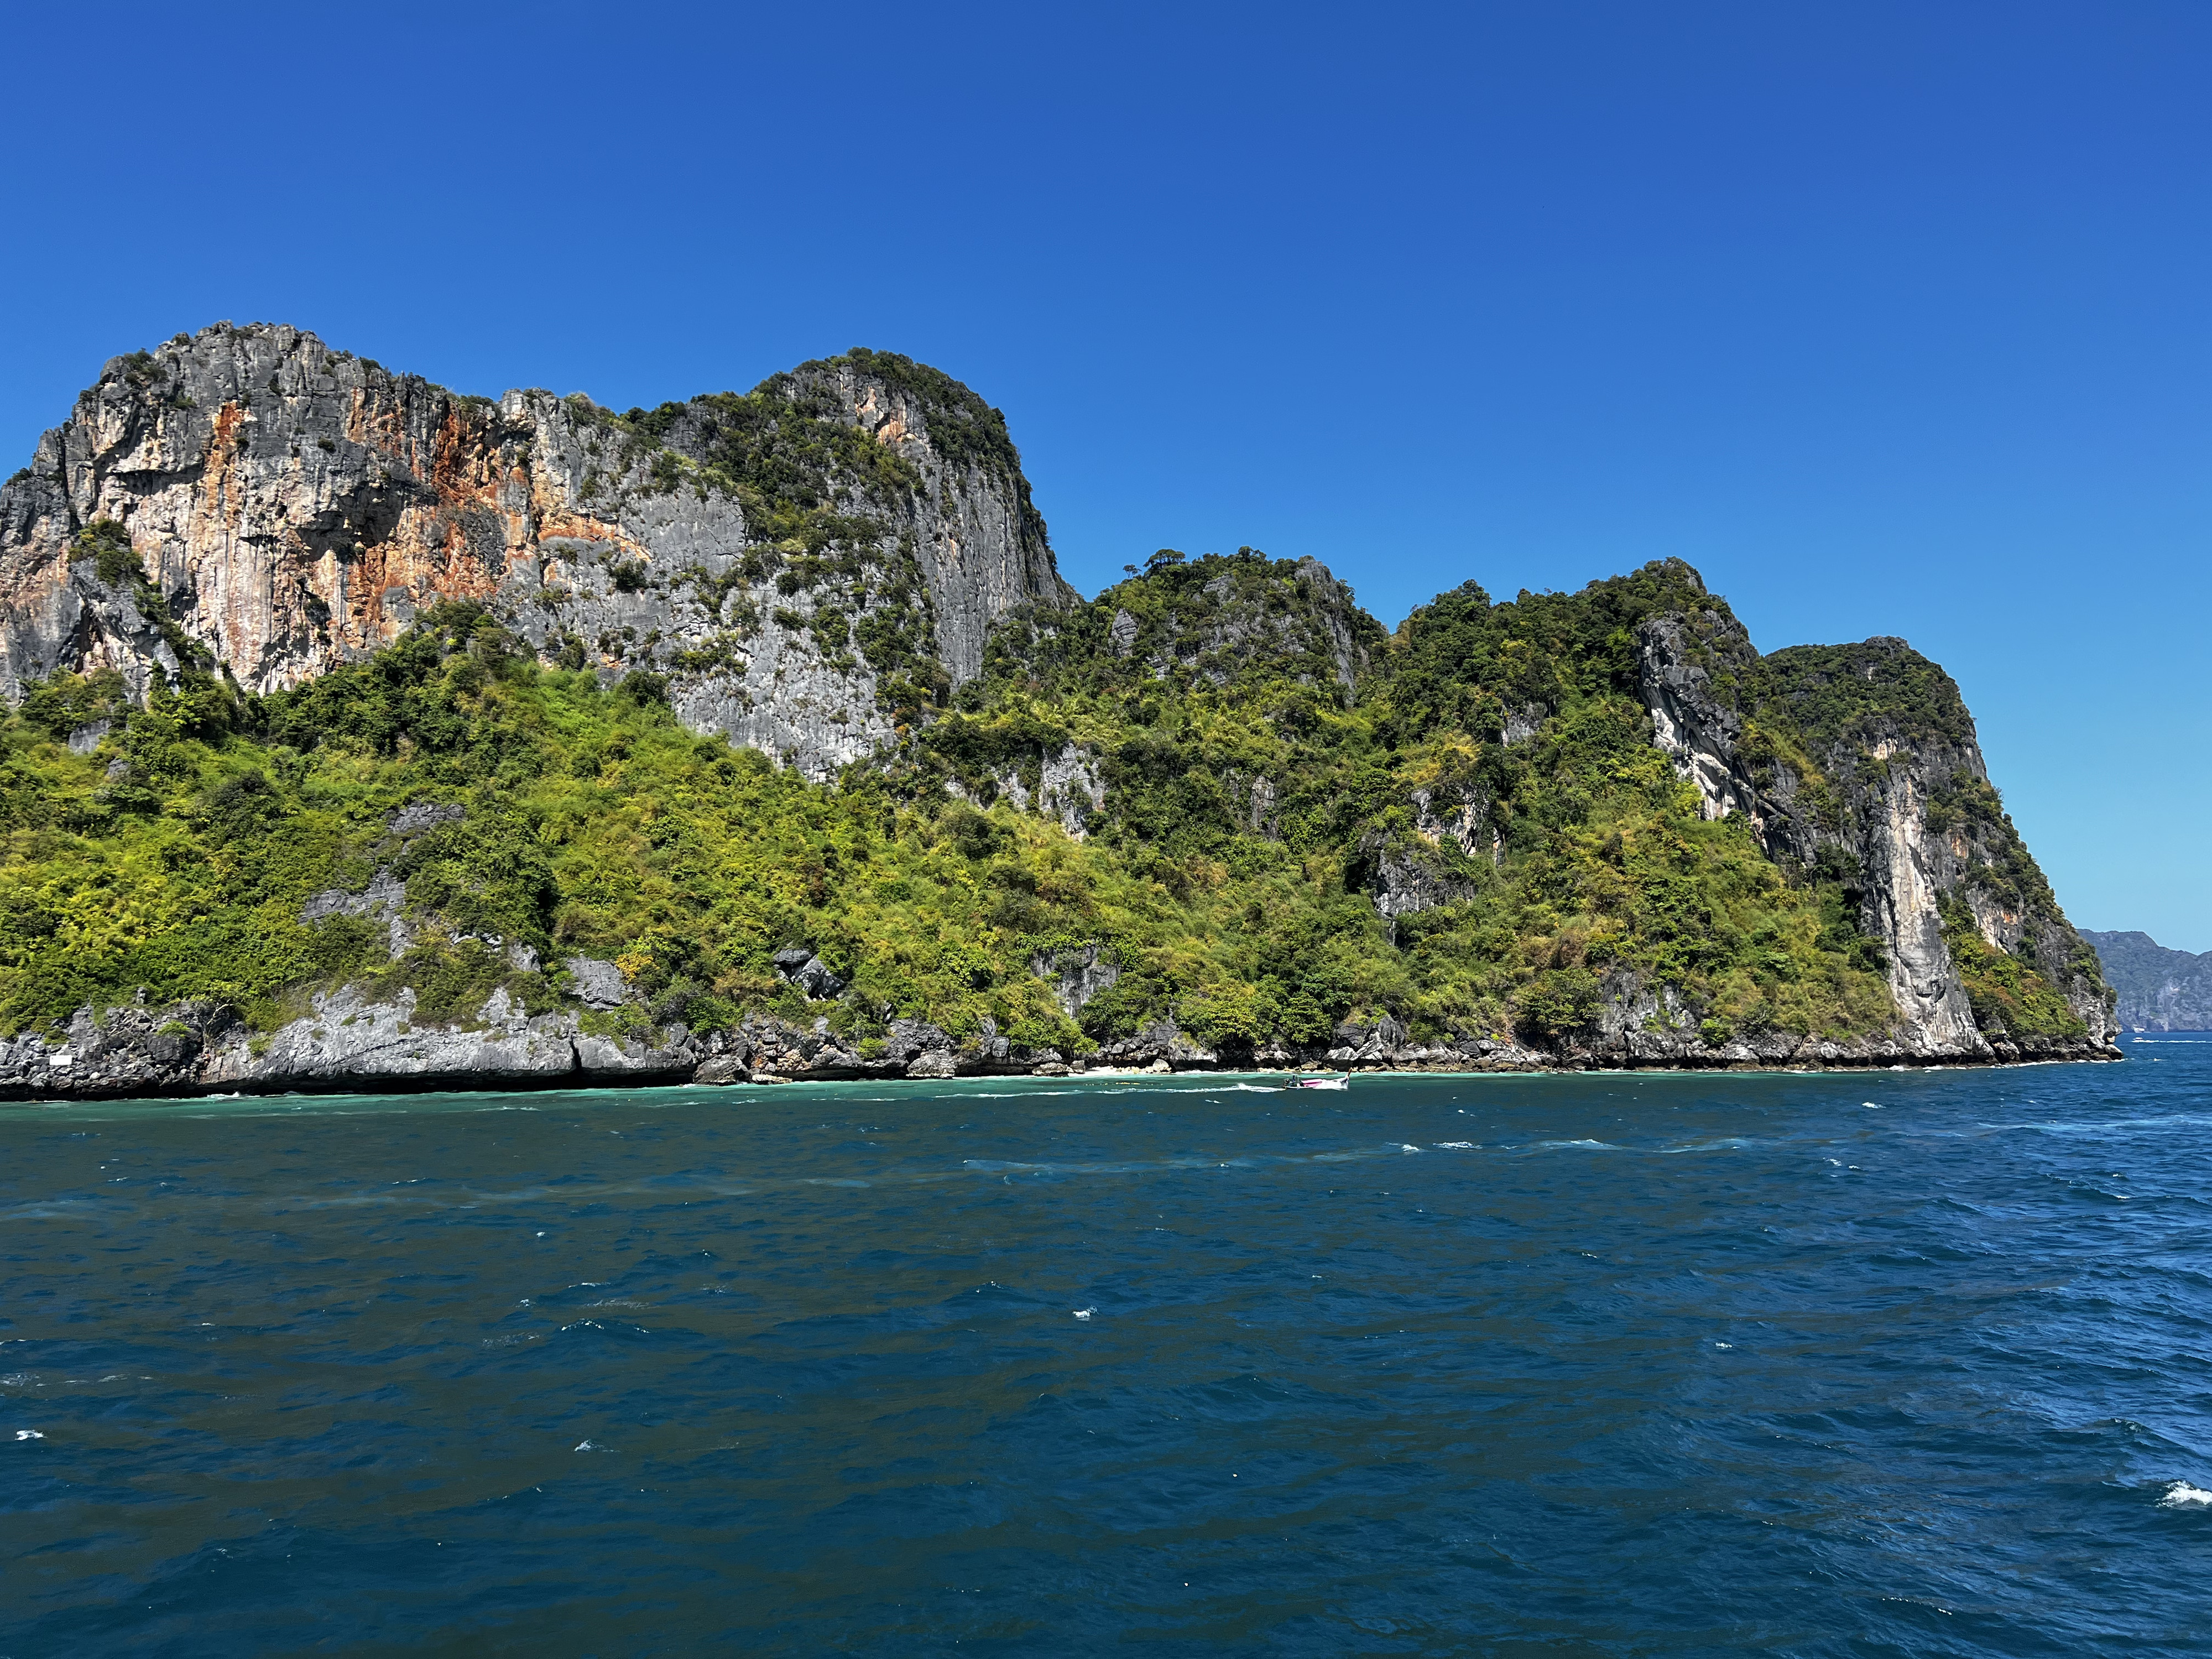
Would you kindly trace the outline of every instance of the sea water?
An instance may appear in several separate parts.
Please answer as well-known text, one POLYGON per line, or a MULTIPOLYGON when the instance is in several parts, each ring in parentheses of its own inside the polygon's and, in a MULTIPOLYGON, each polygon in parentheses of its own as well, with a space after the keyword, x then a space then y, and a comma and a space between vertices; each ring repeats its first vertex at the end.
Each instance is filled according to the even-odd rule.
POLYGON ((2124 1065, 1831 1074, 1358 1078, 1345 1094, 1266 1091, 1263 1079, 1176 1078, 257 1100, 0 1108, 0 1655, 988 1653, 2059 1655, 2212 1651, 2212 1041, 2136 1041, 2124 1065))

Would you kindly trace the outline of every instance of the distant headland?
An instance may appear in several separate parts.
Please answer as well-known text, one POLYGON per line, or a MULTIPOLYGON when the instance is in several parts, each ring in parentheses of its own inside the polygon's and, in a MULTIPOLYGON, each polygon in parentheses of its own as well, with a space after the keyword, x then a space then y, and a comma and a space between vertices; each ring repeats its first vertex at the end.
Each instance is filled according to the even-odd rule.
POLYGON ((2098 951, 2107 980, 2118 994, 2117 1018, 2123 1029, 2134 1031, 2212 1030, 2212 951, 2198 955, 2160 946, 2146 933, 2082 931, 2082 936, 2098 951))

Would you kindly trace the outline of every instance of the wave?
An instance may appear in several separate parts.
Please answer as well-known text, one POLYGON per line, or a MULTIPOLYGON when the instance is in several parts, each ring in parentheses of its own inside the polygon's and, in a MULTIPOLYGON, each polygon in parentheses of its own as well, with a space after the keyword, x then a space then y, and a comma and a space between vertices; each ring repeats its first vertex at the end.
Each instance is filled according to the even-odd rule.
POLYGON ((58 1218, 81 1219, 105 1200, 106 1195, 97 1198, 58 1198, 41 1200, 0 1212, 0 1220, 9 1221, 58 1218))
POLYGON ((2212 1117, 2201 1114, 2181 1113, 2154 1117, 2115 1119, 2100 1121, 2051 1121, 2000 1123, 1978 1122, 1977 1127, 1994 1131, 2028 1130, 2060 1134, 2103 1134, 2123 1130, 2184 1126, 2194 1127, 2212 1127, 2212 1117))

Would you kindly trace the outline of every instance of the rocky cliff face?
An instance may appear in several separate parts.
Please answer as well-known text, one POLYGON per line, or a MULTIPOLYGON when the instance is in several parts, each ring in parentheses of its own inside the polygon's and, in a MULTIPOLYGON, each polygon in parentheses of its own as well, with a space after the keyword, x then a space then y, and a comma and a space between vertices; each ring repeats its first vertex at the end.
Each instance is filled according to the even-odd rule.
POLYGON ((617 1084, 725 1083, 1066 1073, 1070 1068, 1056 1050, 1024 1048, 988 1029, 962 1042, 926 1021, 898 1021, 879 1052, 865 1057, 826 1032, 757 1016, 732 1032, 694 1033, 678 1024, 640 1036, 594 1030, 573 1010, 531 1016, 498 991, 465 1022, 418 1024, 413 992, 381 1002, 349 986, 314 998, 312 1012, 258 1036, 222 1004, 82 1010, 61 1031, 0 1038, 0 1101, 247 1093, 594 1087, 617 1084))
POLYGON ((1857 893, 1860 929, 1878 945, 1905 1043, 1923 1057, 1975 1059, 2063 1048, 2048 1015, 2020 1000, 2021 969, 2055 989, 2093 1047, 2106 1048, 2117 1030, 2111 997, 2083 938, 2069 925, 1991 788, 1972 721, 1952 680, 1899 638, 1876 638, 1855 646, 1790 647, 1762 658, 1733 617, 1705 610, 1650 617, 1636 630, 1637 682, 1651 715, 1655 741, 1698 789, 1708 819, 1741 813, 1770 857, 1798 872, 1840 871, 1857 893))
POLYGON ((391 373, 290 327, 224 325, 114 361, 0 493, 0 694, 18 701, 27 684, 59 671, 116 670, 138 698, 198 649, 249 691, 289 687, 386 643, 439 599, 478 600, 550 659, 615 678, 641 670, 665 675, 680 717, 823 776, 875 749, 947 690, 977 673, 991 622, 1018 605, 1057 605, 1068 599, 1000 419, 963 387, 903 358, 860 352, 775 377, 758 390, 616 416, 578 398, 515 391, 496 404, 391 373), (147 586, 162 596, 168 620, 149 614, 147 586))
POLYGON ((2131 1030, 2212 1030, 2212 952, 2197 955, 2163 947, 2142 931, 2097 932, 2084 930, 2081 936, 2095 948, 2118 996, 2117 1019, 2122 1028, 2131 1030))

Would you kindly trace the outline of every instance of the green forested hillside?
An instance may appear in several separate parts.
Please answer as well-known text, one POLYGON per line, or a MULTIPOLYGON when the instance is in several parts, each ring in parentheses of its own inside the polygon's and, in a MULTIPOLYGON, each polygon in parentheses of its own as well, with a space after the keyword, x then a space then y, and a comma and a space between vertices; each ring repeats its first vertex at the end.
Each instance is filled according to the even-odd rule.
POLYGON ((1760 853, 1743 821, 1701 819, 1696 794, 1652 744, 1650 719, 1633 693, 1633 626, 1648 615, 1718 607, 1688 567, 1669 562, 1567 595, 1530 595, 1496 606, 1471 583, 1416 612, 1393 639, 1341 604, 1342 642, 1356 692, 1332 677, 1328 604, 1292 566, 1247 552, 1236 557, 1160 561, 1073 618, 1023 617, 999 634, 977 715, 935 728, 930 746, 1012 766, 1062 740, 1090 744, 1103 753, 1111 806, 1097 840, 1181 892, 1238 898, 1249 885, 1295 869, 1310 883, 1307 904, 1287 912, 1263 894, 1247 904, 1212 1016, 1194 993, 1175 1003, 1172 960, 1141 995, 1146 1007, 1176 1006, 1189 1029, 1310 1036, 1346 1014, 1397 1013, 1419 1034, 1514 1033, 1541 1042, 1588 1020, 1606 968, 1639 967, 1693 998, 1711 1037, 1771 1026, 1841 1036, 1881 1029, 1890 1008, 1869 943, 1856 933, 1842 879, 1787 873, 1760 853), (1391 865, 1412 868, 1430 906, 1386 927, 1369 897, 1391 865), (1288 651, 1219 637, 1224 623, 1259 613, 1290 636, 1288 651), (1277 804, 1262 826, 1250 807, 1252 781, 1268 780, 1277 804), (1141 630, 1121 655, 1104 638, 1124 611, 1141 630), (1455 838, 1433 821, 1449 802, 1469 833, 1455 838), (1358 936, 1358 973, 1343 943, 1358 936))
POLYGON ((419 1017, 462 1019, 499 982, 533 1007, 562 999, 565 954, 617 959, 644 1001, 594 1019, 719 1029, 757 1009, 830 1025, 860 1043, 900 1015, 1078 1052, 1165 1016, 1207 1043, 1314 1042, 1344 1019, 1396 1016, 1418 1036, 1512 1035, 1543 1042, 1590 1020, 1607 969, 1629 966, 1674 988, 1709 1039, 1768 1028, 1846 1036, 1884 1030, 1891 1004, 1844 872, 1786 868, 1763 854, 1741 817, 1710 822, 1659 749, 1633 685, 1632 629, 1650 614, 1723 609, 1681 564, 1495 606, 1472 584, 1439 599, 1387 639, 1325 573, 1248 551, 1227 558, 1164 556, 1091 605, 1019 615, 994 637, 988 672, 903 752, 819 786, 678 726, 649 674, 608 688, 528 656, 481 610, 441 606, 392 649, 287 694, 250 700, 202 672, 142 709, 122 706, 115 684, 58 677, 8 720, 0 774, 0 1023, 14 1031, 128 998, 228 1000, 264 1028, 286 1019, 315 986, 416 987, 419 1017), (305 901, 325 889, 360 890, 383 865, 404 880, 416 943, 393 962, 381 923, 343 915, 303 923, 305 901), (1098 942, 1123 971, 1074 1026, 1030 964, 1059 946, 1098 942), (1055 758, 1090 764, 1105 788, 1067 827, 1018 807, 1055 758), (808 943, 851 985, 838 1000, 810 1002, 774 973, 771 954, 808 943), (462 805, 464 816, 402 842, 387 828, 398 808, 428 799, 462 805), (102 718, 114 727, 85 756, 62 740, 102 718), (516 969, 518 942, 550 966, 516 969))

